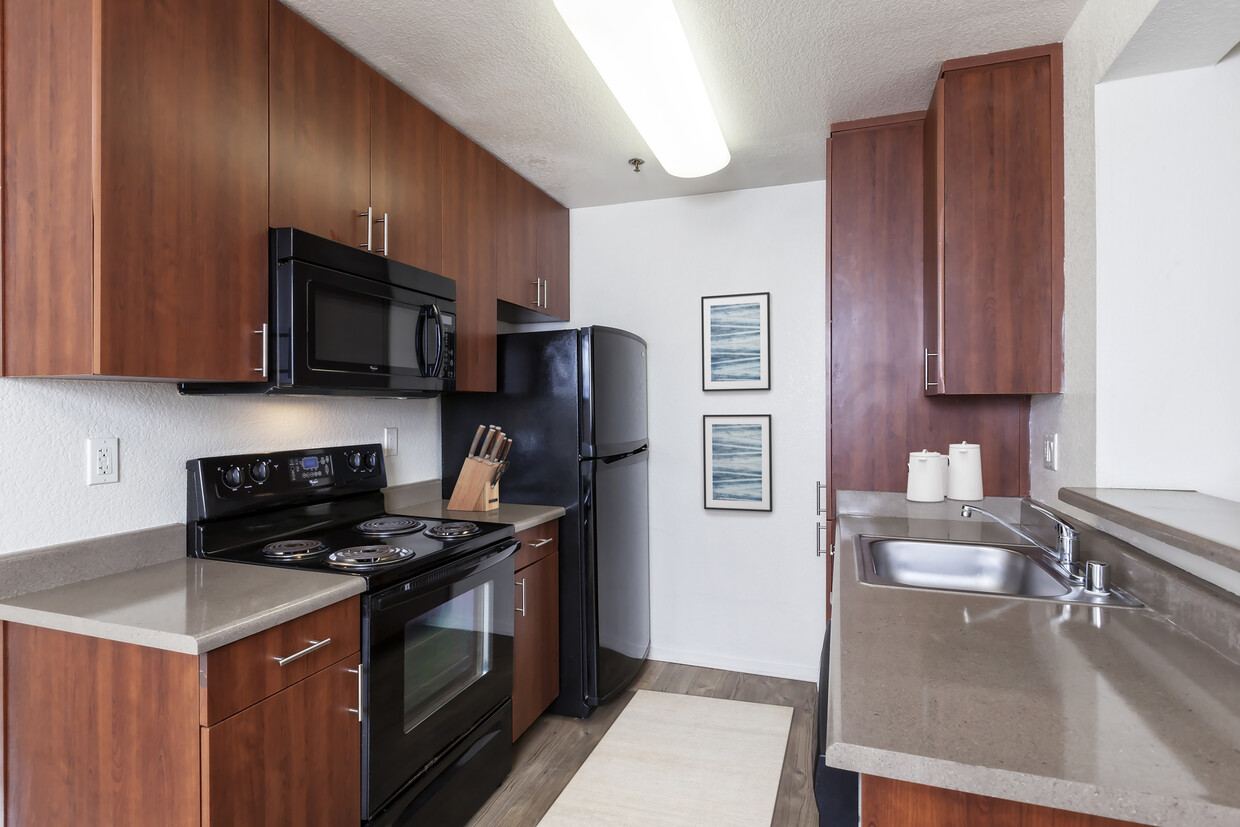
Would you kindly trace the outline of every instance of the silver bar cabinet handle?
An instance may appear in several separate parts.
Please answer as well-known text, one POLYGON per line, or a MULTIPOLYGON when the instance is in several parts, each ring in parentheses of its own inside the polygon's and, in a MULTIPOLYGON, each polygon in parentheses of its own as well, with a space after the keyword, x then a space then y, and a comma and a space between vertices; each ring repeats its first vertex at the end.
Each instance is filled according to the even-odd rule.
POLYGON ((274 657, 279 666, 284 666, 330 644, 333 640, 329 637, 319 641, 311 641, 311 645, 304 649, 291 655, 284 657, 274 657))
POLYGON ((522 594, 521 605, 517 610, 523 617, 526 616, 526 578, 522 578, 518 583, 521 589, 522 594))
POLYGON ((365 218, 367 230, 366 235, 366 241, 359 245, 362 249, 371 250, 373 241, 373 208, 368 206, 365 212, 359 213, 359 217, 365 218))
POLYGON ((268 323, 263 323, 260 330, 253 330, 253 333, 262 335, 261 352, 261 367, 253 369, 256 372, 260 372, 263 379, 268 378, 269 365, 268 362, 268 343, 269 327, 268 323))
POLYGON ((384 212, 382 218, 378 219, 375 219, 375 223, 381 223, 384 225, 383 236, 383 246, 380 250, 376 251, 385 256, 389 255, 389 232, 388 213, 384 212))
POLYGON ((549 280, 543 280, 543 298, 542 307, 545 309, 549 307, 549 280))
POLYGON ((536 285, 536 295, 535 302, 533 303, 535 307, 541 307, 541 278, 536 278, 536 282, 532 282, 536 285))
POLYGON ((820 557, 827 553, 827 551, 823 550, 820 540, 824 534, 827 527, 820 522, 816 524, 816 534, 815 541, 816 557, 820 557))
POLYGON ((822 494, 826 487, 824 483, 820 481, 816 483, 816 515, 820 515, 824 514, 826 510, 822 503, 822 494))
POLYGON ((362 722, 362 664, 359 664, 357 669, 349 669, 348 672, 357 675, 358 704, 356 709, 350 708, 346 711, 356 713, 358 718, 359 723, 362 722))
POLYGON ((544 546, 553 541, 554 538, 543 538, 536 541, 529 543, 529 548, 540 548, 544 546))
POLYGON ((929 372, 928 361, 930 357, 938 358, 938 354, 929 352, 927 347, 923 351, 923 381, 924 385, 923 390, 928 390, 932 387, 938 387, 938 382, 930 382, 929 377, 929 372))

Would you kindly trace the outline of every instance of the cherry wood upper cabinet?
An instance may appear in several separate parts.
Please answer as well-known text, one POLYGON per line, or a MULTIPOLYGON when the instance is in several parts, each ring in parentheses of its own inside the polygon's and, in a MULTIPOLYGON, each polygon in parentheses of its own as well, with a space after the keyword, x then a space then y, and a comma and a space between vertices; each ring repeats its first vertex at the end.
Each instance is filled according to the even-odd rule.
POLYGON ((439 169, 440 117, 382 76, 374 74, 372 78, 371 109, 371 202, 375 224, 373 248, 391 258, 437 273, 441 272, 441 199, 439 169))
POLYGON ((569 210, 541 191, 537 191, 537 273, 543 280, 543 309, 546 314, 566 322, 569 317, 569 210))
POLYGON ((537 208, 537 188, 501 162, 498 168, 496 193, 497 213, 496 242, 499 299, 519 307, 541 309, 541 289, 537 274, 537 222, 535 212, 537 208))
POLYGON ((551 318, 568 320, 568 210, 505 165, 500 164, 497 176, 497 246, 498 298, 506 304, 501 307, 501 317, 514 322, 539 322, 551 318))
POLYGON ((3 86, 3 283, 4 374, 16 376, 71 375, 241 381, 260 378, 262 325, 267 320, 268 82, 268 13, 266 0, 131 0, 122 4, 73 1, 4 3, 3 86))
POLYGON ((373 71, 352 54, 281 3, 270 0, 270 227, 292 226, 326 238, 359 246, 374 238, 375 225, 367 226, 365 215, 370 205, 371 91, 373 71))
POLYGON ((927 394, 1026 394, 1059 392, 1062 378, 1063 218, 1062 50, 1058 44, 945 62, 927 114, 924 143, 926 216, 924 389, 927 394))
POLYGON ((496 241, 497 170, 502 167, 494 157, 447 123, 439 121, 439 165, 442 212, 442 274, 457 281, 457 325, 456 390, 461 391, 495 391, 497 379, 496 356, 497 310, 496 241))

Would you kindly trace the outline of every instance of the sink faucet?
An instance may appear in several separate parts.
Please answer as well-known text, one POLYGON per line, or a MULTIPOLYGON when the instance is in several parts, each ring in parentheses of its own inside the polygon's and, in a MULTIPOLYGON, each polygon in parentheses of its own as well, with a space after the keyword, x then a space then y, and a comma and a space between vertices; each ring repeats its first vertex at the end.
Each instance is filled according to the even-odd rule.
POLYGON ((1052 565, 1063 574, 1075 582, 1080 582, 1084 579, 1078 571, 1079 553, 1079 532, 1072 526, 1037 504, 1030 503, 1030 507, 1054 521, 1058 526, 1057 547, 1053 549, 1026 533, 1018 527, 984 509, 969 505, 962 505, 961 515, 968 519, 975 512, 988 517, 1042 550, 1052 565))

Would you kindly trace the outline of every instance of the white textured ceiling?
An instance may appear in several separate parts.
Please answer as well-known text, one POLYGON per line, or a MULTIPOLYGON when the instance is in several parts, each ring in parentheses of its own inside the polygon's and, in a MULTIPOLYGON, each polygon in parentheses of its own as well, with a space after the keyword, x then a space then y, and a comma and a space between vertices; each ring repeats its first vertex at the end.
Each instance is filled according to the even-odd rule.
MULTIPOLYGON (((925 108, 940 61, 1062 40, 1085 0, 675 0, 733 158, 722 171, 699 179, 676 179, 662 170, 548 0, 285 0, 291 6, 563 204, 578 207, 817 180, 825 177, 825 143, 830 123, 925 108), (626 162, 634 155, 648 162, 636 175, 626 162)), ((642 25, 618 16, 616 26, 642 25)))

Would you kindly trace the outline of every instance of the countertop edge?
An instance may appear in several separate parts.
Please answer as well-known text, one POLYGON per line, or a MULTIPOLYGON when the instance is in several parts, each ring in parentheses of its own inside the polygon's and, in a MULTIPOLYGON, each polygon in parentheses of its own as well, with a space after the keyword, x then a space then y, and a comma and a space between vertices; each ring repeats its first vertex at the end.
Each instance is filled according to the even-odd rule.
POLYGON ((333 585, 305 598, 280 605, 199 635, 186 635, 122 623, 80 617, 46 610, 0 604, 0 621, 32 626, 183 654, 200 655, 359 594, 365 590, 364 579, 355 578, 333 585))
POLYGON ((1172 825, 1189 823, 1203 827, 1230 827, 1236 823, 1240 810, 1203 801, 1165 797, 1145 792, 1119 789, 989 767, 959 763, 907 753, 900 753, 832 741, 826 748, 826 759, 829 766, 897 780, 1080 813, 1153 825, 1172 825))

